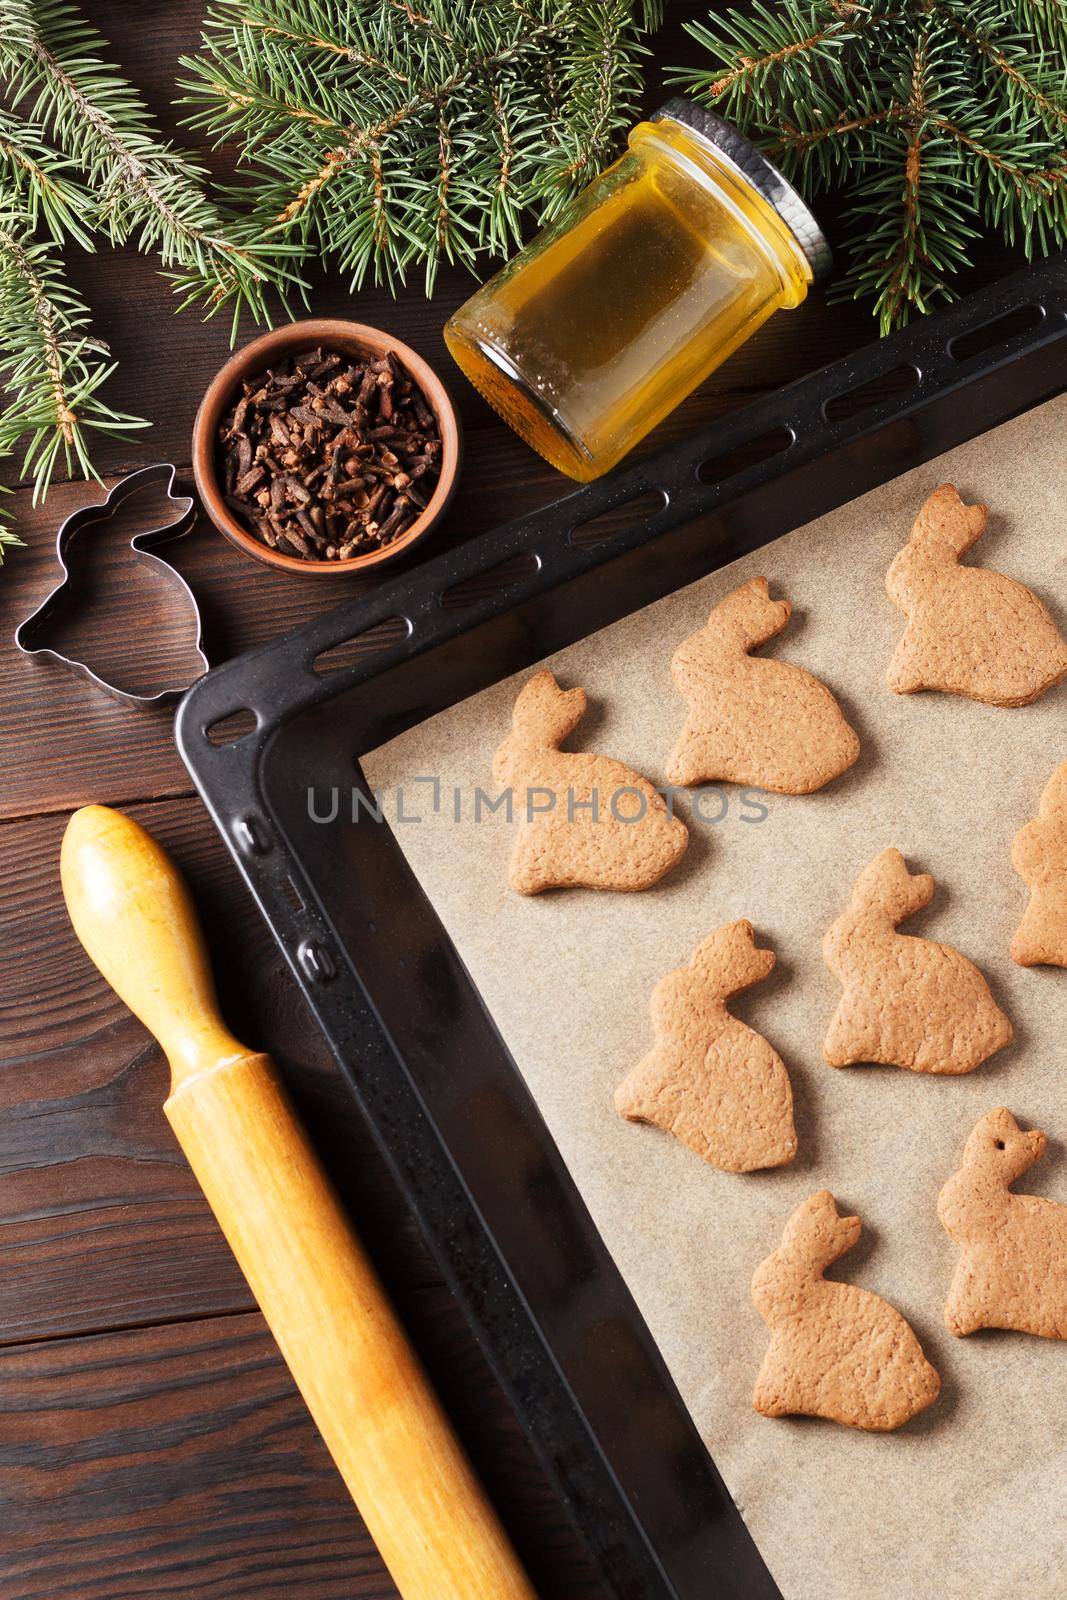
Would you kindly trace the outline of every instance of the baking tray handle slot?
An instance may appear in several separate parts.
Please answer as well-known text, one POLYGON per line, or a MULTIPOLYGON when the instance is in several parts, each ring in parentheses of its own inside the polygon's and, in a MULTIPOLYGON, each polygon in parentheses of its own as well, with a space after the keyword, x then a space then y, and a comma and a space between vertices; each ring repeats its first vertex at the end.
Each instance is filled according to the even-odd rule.
POLYGON ((215 746, 228 746, 238 743, 258 727, 259 721, 254 711, 246 706, 240 706, 212 720, 204 729, 205 736, 209 743, 215 746))
POLYGON ((543 558, 534 551, 525 549, 487 567, 483 567, 447 588, 441 593, 441 604, 447 610, 460 610, 501 592, 526 579, 535 577, 541 570, 543 558))
POLYGON ((702 461, 697 470, 698 481, 703 484, 718 485, 782 454, 796 442, 796 431, 790 426, 779 424, 702 461))
POLYGON ((919 385, 922 375, 920 368, 911 362, 897 365, 868 379, 860 385, 839 391, 824 402, 822 409, 825 419, 831 423, 857 417, 886 403, 896 401, 913 391, 919 385))
POLYGON ((570 529, 569 542, 578 549, 590 549, 621 533, 631 531, 638 527, 654 531, 653 525, 655 518, 667 510, 670 503, 670 497, 666 487, 642 487, 596 514, 577 523, 570 529))
POLYGON ((321 649, 310 658, 310 665, 317 674, 324 676, 347 669, 390 647, 406 642, 412 632, 413 624, 407 616, 395 615, 387 617, 356 633, 348 633, 338 641, 321 649))
POLYGON ((982 322, 950 339, 947 347, 950 358, 963 363, 985 354, 1001 344, 1008 350, 1018 342, 1021 346, 1028 342, 1026 336, 1045 331, 1044 327, 1047 317, 1046 308, 1038 303, 1017 307, 988 321, 982 322))

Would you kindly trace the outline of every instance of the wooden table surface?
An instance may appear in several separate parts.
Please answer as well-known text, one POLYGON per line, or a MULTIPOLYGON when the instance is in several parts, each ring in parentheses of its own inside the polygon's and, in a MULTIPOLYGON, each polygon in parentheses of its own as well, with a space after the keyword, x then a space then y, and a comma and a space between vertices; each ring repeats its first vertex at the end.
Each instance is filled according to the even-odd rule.
MULTIPOLYGON (((59 484, 41 509, 21 489, 14 504, 27 550, 13 552, 0 578, 0 933, 3 979, 0 1045, 0 1600, 123 1600, 165 1594, 173 1600, 382 1600, 396 1593, 309 1420, 161 1114, 167 1077, 160 1053, 83 957, 64 914, 57 871, 59 841, 70 810, 89 801, 127 807, 171 849, 192 882, 214 946, 224 1007, 236 1032, 278 1059, 429 1368, 545 1599, 590 1600, 604 1593, 417 1233, 175 752, 168 712, 128 709, 62 669, 19 657, 11 633, 55 583, 54 527, 99 490, 59 484)), ((186 473, 196 400, 227 352, 228 329, 174 314, 170 291, 149 260, 105 249, 71 268, 121 366, 108 400, 151 419, 152 430, 100 445, 96 457, 106 474, 171 459, 186 473)), ((433 550, 549 501, 568 486, 503 427, 450 367, 439 330, 472 281, 445 271, 432 304, 414 286, 394 301, 382 290, 351 295, 337 278, 315 284, 311 309, 381 325, 412 344, 451 381, 466 427, 466 466, 455 506, 433 550)), ((101 539, 77 606, 62 620, 65 639, 156 686, 188 661, 189 639, 149 573, 134 567, 118 533, 101 539)), ((203 608, 210 659, 223 660, 352 595, 353 582, 303 583, 252 564, 201 524, 174 554, 203 608)), ((678 436, 869 341, 874 327, 864 309, 831 306, 817 293, 798 312, 778 317, 660 429, 655 442, 678 436)), ((195 46, 200 5, 87 0, 86 8, 168 129, 177 56, 195 46)), ((663 98, 661 64, 694 58, 679 23, 699 8, 674 3, 648 69, 649 101, 663 98)), ((1005 269, 997 250, 983 250, 974 282, 1005 269)))

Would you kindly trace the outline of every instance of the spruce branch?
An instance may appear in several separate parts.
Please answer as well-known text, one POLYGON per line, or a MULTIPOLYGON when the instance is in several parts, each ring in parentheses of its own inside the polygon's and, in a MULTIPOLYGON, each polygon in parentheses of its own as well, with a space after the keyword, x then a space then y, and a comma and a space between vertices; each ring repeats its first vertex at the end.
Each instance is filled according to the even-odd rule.
MULTIPOLYGON (((1064 59, 1062 41, 1057 51, 1059 62, 1048 66, 1041 55, 1033 55, 1037 37, 1023 33, 1014 36, 1004 30, 1004 7, 980 0, 963 15, 957 15, 946 6, 943 17, 955 34, 977 54, 985 83, 994 90, 999 87, 1006 96, 1007 105, 1038 112, 1052 124, 1067 129, 1067 105, 1064 101, 1064 59)), ((1067 28, 1067 8, 1060 0, 1059 12, 1067 28)), ((1043 17, 1054 16, 1052 12, 1042 12, 1043 17)))
MULTIPOLYGON (((0 567, 3 566, 6 552, 10 549, 23 546, 24 542, 16 532, 7 513, 4 499, 13 492, 5 485, 0 485, 0 567)), ((0 464, 12 452, 0 447, 0 464)))
POLYGON ((190 125, 217 142, 238 141, 246 180, 238 193, 250 207, 250 232, 267 250, 280 241, 334 260, 357 286, 367 278, 395 286, 417 265, 430 293, 441 260, 474 266, 481 253, 507 255, 520 239, 523 215, 532 207, 544 218, 609 160, 636 108, 640 31, 658 21, 660 0, 348 0, 341 6, 321 0, 214 0, 206 8, 202 50, 185 62, 190 125))
POLYGON ((242 225, 224 217, 205 191, 203 169, 160 137, 140 95, 105 58, 106 44, 69 0, 34 0, 27 6, 29 29, 18 26, 0 35, 0 70, 7 79, 10 102, 27 114, 83 174, 96 203, 94 221, 116 244, 132 240, 143 253, 157 253, 171 272, 182 303, 202 302, 209 314, 231 305, 236 318, 244 307, 259 321, 266 317, 264 293, 269 283, 285 284, 284 245, 269 253, 244 238, 242 225))
MULTIPOLYGON (((4 565, 4 558, 7 551, 12 548, 24 546, 24 542, 17 534, 7 518, 6 513, 0 510, 0 566, 4 565)), ((2 492, 7 493, 4 489, 2 492)))
POLYGON ((91 198, 86 188, 72 178, 73 163, 59 154, 47 141, 40 126, 22 120, 0 105, 0 197, 24 209, 33 228, 40 223, 56 243, 74 239, 85 249, 92 250, 93 242, 83 220, 93 211, 91 198))
POLYGON ((842 49, 853 42, 860 31, 877 26, 880 16, 866 6, 828 3, 824 0, 784 0, 774 7, 757 0, 749 12, 731 11, 720 17, 709 18, 709 24, 688 23, 685 30, 720 60, 721 70, 712 74, 698 68, 673 72, 672 81, 695 88, 720 105, 723 115, 750 114, 749 107, 769 117, 780 104, 787 104, 795 89, 812 81, 841 82, 842 49))
POLYGON ((0 50, 22 52, 30 48, 33 36, 33 27, 32 0, 5 0, 3 11, 0 15, 0 50))
POLYGON ((112 411, 97 393, 113 370, 106 346, 89 335, 89 311, 65 282, 52 244, 33 238, 31 214, 8 208, 0 212, 0 383, 7 394, 7 405, 0 415, 0 453, 7 454, 21 441, 26 440, 23 470, 34 479, 34 504, 46 494, 57 463, 63 461, 69 473, 75 466, 87 477, 93 476, 86 435, 93 430, 111 434, 145 425, 138 420, 112 411))
MULTIPOLYGON (((630 122, 642 81, 641 60, 648 53, 633 29, 633 7, 625 0, 595 0, 580 10, 565 50, 561 53, 554 82, 560 125, 554 147, 546 159, 537 186, 544 218, 554 215, 570 195, 599 172, 610 159, 630 122)), ((654 12, 645 22, 656 22, 654 12)))
POLYGON ((810 199, 829 188, 845 188, 846 266, 835 292, 870 300, 884 332, 956 294, 954 279, 969 263, 969 249, 983 229, 994 229, 1028 257, 1067 246, 1067 0, 782 0, 778 5, 716 15, 687 29, 711 55, 711 66, 670 74, 716 106, 765 147, 810 199))

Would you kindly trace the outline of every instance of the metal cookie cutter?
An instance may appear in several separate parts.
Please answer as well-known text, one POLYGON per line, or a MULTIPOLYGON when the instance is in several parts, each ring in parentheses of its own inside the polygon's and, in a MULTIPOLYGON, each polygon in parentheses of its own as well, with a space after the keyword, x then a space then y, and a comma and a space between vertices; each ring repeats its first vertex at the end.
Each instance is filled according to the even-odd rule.
POLYGON ((196 508, 193 498, 173 494, 176 466, 163 462, 134 472, 116 482, 101 503, 80 507, 62 522, 57 535, 56 551, 63 577, 39 607, 17 627, 15 645, 26 655, 50 659, 71 668, 127 705, 156 706, 180 699, 190 684, 165 689, 155 694, 139 694, 125 690, 98 675, 86 662, 66 655, 41 642, 61 598, 75 586, 67 562, 67 551, 78 534, 90 526, 110 520, 125 502, 148 487, 159 485, 176 511, 175 519, 161 526, 142 530, 130 538, 130 548, 156 563, 169 582, 188 603, 195 628, 195 651, 205 673, 210 665, 202 647, 202 619, 196 599, 182 575, 166 561, 154 554, 156 547, 187 534, 195 522, 196 508))

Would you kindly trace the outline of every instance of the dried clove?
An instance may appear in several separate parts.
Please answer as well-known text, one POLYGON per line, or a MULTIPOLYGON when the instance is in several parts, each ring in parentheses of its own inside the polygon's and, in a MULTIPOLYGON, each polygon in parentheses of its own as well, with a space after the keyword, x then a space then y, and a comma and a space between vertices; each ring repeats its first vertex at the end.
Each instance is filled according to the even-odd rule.
POLYGON ((316 347, 249 379, 219 430, 219 467, 227 504, 247 528, 271 548, 309 560, 344 559, 395 543, 424 511, 440 475, 441 437, 434 414, 411 376, 391 351, 381 359, 362 361, 316 347))

